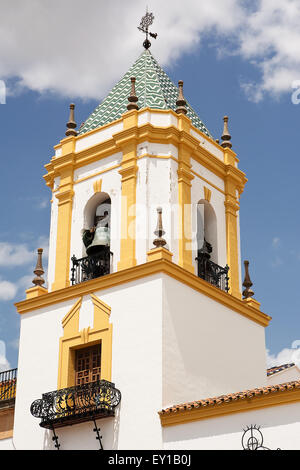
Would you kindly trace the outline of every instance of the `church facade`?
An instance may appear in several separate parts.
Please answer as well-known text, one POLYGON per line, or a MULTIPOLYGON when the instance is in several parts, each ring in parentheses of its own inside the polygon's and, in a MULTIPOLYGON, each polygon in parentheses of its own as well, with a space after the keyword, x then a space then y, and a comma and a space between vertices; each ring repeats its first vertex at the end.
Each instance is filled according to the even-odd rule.
POLYGON ((26 299, 15 304, 21 320, 18 373, 12 434, 0 440, 0 448, 33 449, 107 449, 116 450, 139 449, 234 449, 262 447, 300 449, 300 375, 296 365, 266 375, 265 329, 272 318, 261 311, 259 302, 253 298, 247 262, 245 279, 243 284, 239 226, 239 198, 248 179, 238 167, 238 158, 233 150, 226 116, 221 142, 215 140, 184 96, 182 81, 175 86, 147 48, 109 94, 77 131, 72 104, 65 138, 54 147, 55 153, 46 167, 45 181, 52 193, 47 289, 43 285, 42 251, 39 251, 33 287, 26 291, 26 299))

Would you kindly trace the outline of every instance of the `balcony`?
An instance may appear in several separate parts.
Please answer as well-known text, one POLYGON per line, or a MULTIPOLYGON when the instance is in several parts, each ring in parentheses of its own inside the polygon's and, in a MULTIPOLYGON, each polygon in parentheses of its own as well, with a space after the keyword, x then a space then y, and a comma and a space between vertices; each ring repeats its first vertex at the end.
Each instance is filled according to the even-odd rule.
POLYGON ((40 426, 44 428, 51 429, 93 420, 114 416, 114 411, 121 399, 121 394, 114 384, 104 380, 88 383, 83 385, 66 388, 42 394, 42 399, 35 400, 32 404, 30 410, 33 416, 41 419, 40 426))
POLYGON ((0 373, 0 408, 14 406, 14 404, 16 393, 17 370, 17 368, 1 372, 0 373))
POLYGON ((78 259, 73 255, 71 259, 72 263, 71 274, 71 284, 73 285, 103 276, 109 274, 110 270, 111 258, 113 254, 109 247, 105 247, 105 248, 101 253, 95 254, 78 259))
POLYGON ((196 258, 198 265, 198 276, 211 284, 216 287, 226 292, 230 291, 229 290, 229 279, 228 274, 229 270, 229 266, 222 267, 215 263, 210 260, 210 254, 212 251, 212 246, 207 242, 205 240, 202 249, 198 250, 198 255, 196 258))

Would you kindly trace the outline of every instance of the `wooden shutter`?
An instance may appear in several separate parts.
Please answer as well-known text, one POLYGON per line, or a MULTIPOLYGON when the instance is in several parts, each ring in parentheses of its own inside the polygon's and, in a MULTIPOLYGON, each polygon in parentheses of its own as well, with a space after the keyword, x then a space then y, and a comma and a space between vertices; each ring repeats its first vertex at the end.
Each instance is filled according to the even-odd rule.
POLYGON ((75 385, 82 385, 87 383, 94 382, 100 380, 101 376, 101 344, 95 346, 78 350, 76 351, 75 370, 75 385))

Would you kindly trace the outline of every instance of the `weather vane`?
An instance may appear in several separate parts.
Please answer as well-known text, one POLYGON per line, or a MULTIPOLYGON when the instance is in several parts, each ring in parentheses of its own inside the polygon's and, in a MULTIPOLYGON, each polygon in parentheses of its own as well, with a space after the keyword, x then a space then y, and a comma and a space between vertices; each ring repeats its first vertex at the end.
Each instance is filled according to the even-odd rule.
POLYGON ((142 17, 140 24, 138 28, 141 31, 146 34, 146 38, 144 42, 143 41, 143 45, 145 49, 149 49, 151 45, 151 43, 148 38, 148 34, 155 39, 156 39, 157 35, 157 33, 152 33, 148 31, 149 26, 153 23, 154 17, 153 13, 148 13, 147 9, 146 14, 146 15, 142 17))

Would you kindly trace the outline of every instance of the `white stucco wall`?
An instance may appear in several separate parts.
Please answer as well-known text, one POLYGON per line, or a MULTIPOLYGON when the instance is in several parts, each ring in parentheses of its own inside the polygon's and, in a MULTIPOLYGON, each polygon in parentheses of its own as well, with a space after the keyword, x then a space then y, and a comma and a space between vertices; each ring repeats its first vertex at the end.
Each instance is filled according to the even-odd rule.
POLYGON ((263 327, 208 297, 169 277, 164 275, 163 310, 163 406, 167 407, 172 405, 190 401, 197 400, 266 385, 265 331, 263 327))
POLYGON ((299 369, 296 365, 292 367, 281 371, 272 375, 267 377, 267 384, 270 385, 275 385, 286 382, 300 380, 300 371, 299 369))
MULTIPOLYGON (((141 449, 162 447, 160 422, 157 412, 162 406, 161 394, 162 386, 162 345, 161 341, 162 307, 162 281, 158 275, 95 293, 102 300, 111 307, 110 321, 113 326, 112 381, 122 393, 122 399, 115 418, 99 420, 104 447, 114 449, 141 449), (136 431, 143 428, 142 433, 136 431)), ((55 305, 23 315, 21 321, 18 377, 14 432, 14 442, 17 449, 44 449, 53 448, 52 433, 39 426, 39 420, 30 414, 30 405, 35 400, 41 398, 42 394, 57 389, 59 348, 59 339, 63 333, 61 321, 77 299, 55 305)), ((63 449, 98 449, 98 444, 92 431, 93 423, 84 423, 56 429, 63 449)), ((92 325, 93 306, 89 295, 83 297, 82 307, 80 311, 80 329, 92 325)))
MULTIPOLYGON (((198 248, 197 243, 197 206, 199 201, 205 199, 204 194, 204 187, 207 187, 211 192, 210 204, 215 213, 216 217, 217 246, 213 246, 213 258, 217 264, 224 267, 227 263, 226 231, 226 222, 224 200, 225 202, 225 196, 222 192, 217 190, 214 186, 210 185, 205 181, 196 175, 192 181, 191 193, 192 211, 192 253, 193 263, 195 267, 195 271, 197 274, 197 263, 195 260, 198 248)), ((223 191, 224 183, 220 179, 204 168, 199 165, 198 163, 193 161, 193 168, 197 168, 197 174, 205 174, 214 185, 218 181, 218 187, 223 191)), ((211 243, 213 241, 207 240, 211 243)))
POLYGON ((0 451, 5 450, 14 450, 14 445, 12 437, 7 439, 1 439, 0 442, 0 451))
MULTIPOLYGON (((152 143, 146 141, 138 144, 137 149, 138 164, 136 198, 136 258, 138 264, 146 262, 146 252, 153 247, 154 232, 157 220, 156 209, 160 205, 163 209, 163 224, 168 247, 173 254, 173 262, 178 263, 178 257, 178 148, 173 144, 152 143)), ((84 209, 87 203, 94 194, 93 184, 101 178, 102 182, 101 191, 107 193, 111 199, 111 249, 113 256, 111 269, 116 272, 118 262, 120 258, 121 216, 121 176, 119 172, 123 152, 119 152, 74 170, 74 196, 73 200, 70 257, 74 254, 78 258, 87 255, 82 241, 82 230, 85 226, 84 209)), ((211 190, 211 205, 216 213, 218 241, 217 246, 213 248, 218 265, 225 266, 227 261, 226 250, 226 227, 224 201, 224 181, 219 177, 192 158, 191 162, 194 179, 192 181, 191 194, 192 210, 192 239, 190 245, 195 272, 197 273, 196 259, 197 253, 197 203, 204 198, 204 185, 211 190)), ((107 140, 123 129, 123 122, 116 122, 80 137, 76 141, 76 152, 80 152, 107 140)), ((48 281, 49 291, 54 281, 58 207, 56 195, 60 178, 56 178, 54 190, 51 217, 48 281)), ((178 118, 173 113, 157 112, 152 112, 148 110, 138 114, 138 125, 141 126, 148 122, 159 127, 178 126, 178 118)), ((192 129, 190 134, 197 139, 202 146, 222 160, 223 154, 219 147, 200 133, 192 129)))
POLYGON ((300 449, 300 403, 282 405, 262 408, 255 411, 236 413, 209 419, 201 419, 201 420, 163 428, 164 449, 203 450, 243 450, 242 443, 243 429, 255 424, 261 427, 261 431, 263 435, 264 441, 263 445, 273 450, 279 449, 286 450, 300 449))

